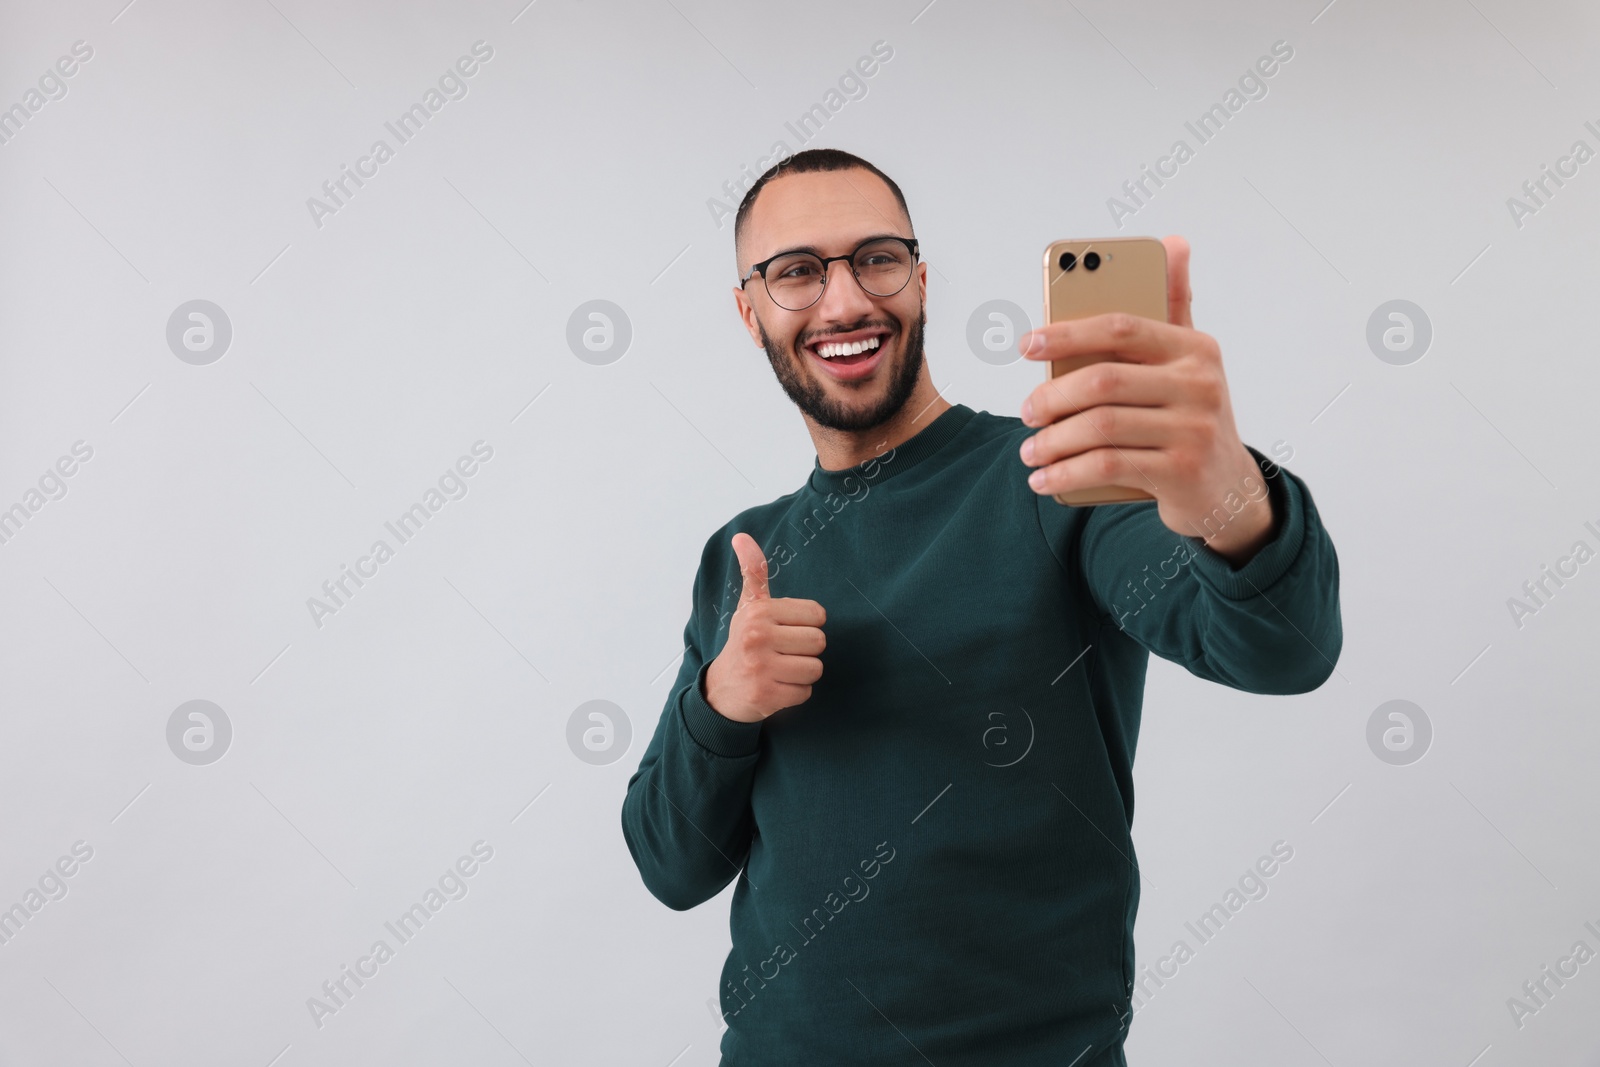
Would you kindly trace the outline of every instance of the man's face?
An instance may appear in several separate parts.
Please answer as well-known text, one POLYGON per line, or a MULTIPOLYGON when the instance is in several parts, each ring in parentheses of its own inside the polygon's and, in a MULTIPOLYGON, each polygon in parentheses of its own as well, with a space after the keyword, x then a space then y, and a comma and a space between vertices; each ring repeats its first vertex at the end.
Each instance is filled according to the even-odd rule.
MULTIPOLYGON (((829 264, 827 284, 817 302, 800 311, 786 310, 772 301, 759 274, 735 292, 746 327, 763 348, 785 393, 812 421, 836 431, 859 432, 878 426, 899 412, 914 390, 922 372, 926 265, 918 261, 906 286, 892 297, 879 297, 864 292, 844 260, 829 264), (831 360, 818 354, 818 345, 861 341, 875 338, 878 348, 855 356, 831 360)), ((825 257, 850 254, 864 239, 885 235, 912 236, 908 221, 885 182, 867 170, 791 174, 768 183, 759 194, 746 223, 739 265, 741 273, 773 254, 804 248, 825 257)))

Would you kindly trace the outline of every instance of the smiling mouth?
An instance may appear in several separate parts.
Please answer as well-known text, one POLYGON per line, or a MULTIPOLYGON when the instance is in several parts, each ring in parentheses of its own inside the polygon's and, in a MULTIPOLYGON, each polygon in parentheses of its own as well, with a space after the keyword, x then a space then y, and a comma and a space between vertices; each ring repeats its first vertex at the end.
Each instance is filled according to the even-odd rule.
POLYGON ((838 366, 848 366, 866 363, 874 358, 889 335, 886 331, 857 331, 840 339, 826 339, 807 345, 807 350, 814 356, 831 365, 838 366))

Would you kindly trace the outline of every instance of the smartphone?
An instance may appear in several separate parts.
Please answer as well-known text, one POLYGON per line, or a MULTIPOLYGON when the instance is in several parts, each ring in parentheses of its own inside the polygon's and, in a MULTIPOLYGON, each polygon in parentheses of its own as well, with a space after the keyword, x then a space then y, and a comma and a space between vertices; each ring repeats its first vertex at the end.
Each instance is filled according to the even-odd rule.
MULTIPOLYGON (((1055 240, 1047 246, 1044 256, 1044 322, 1051 323, 1119 311, 1167 322, 1167 268, 1164 244, 1155 237, 1119 237, 1088 240, 1055 240)), ((1099 486, 1054 494, 1054 499, 1063 505, 1083 506, 1156 499, 1143 489, 1120 486, 1099 486)), ((1049 362, 1047 380, 1097 362, 1116 359, 1112 353, 1091 353, 1049 362)))

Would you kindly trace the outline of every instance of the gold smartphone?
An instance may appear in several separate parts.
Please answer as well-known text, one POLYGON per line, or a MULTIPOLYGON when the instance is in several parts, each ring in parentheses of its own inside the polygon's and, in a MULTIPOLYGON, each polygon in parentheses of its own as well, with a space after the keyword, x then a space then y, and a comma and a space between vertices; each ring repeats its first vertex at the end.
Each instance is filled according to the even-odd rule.
MULTIPOLYGON (((1051 323, 1120 311, 1168 322, 1166 249, 1159 239, 1151 237, 1121 237, 1086 240, 1058 240, 1049 244, 1044 253, 1044 322, 1051 323)), ((1155 499, 1153 495, 1141 489, 1119 486, 1099 486, 1053 494, 1059 504, 1082 506, 1155 499)), ((1112 353, 1091 353, 1050 362, 1047 380, 1091 364, 1116 358, 1112 353)))

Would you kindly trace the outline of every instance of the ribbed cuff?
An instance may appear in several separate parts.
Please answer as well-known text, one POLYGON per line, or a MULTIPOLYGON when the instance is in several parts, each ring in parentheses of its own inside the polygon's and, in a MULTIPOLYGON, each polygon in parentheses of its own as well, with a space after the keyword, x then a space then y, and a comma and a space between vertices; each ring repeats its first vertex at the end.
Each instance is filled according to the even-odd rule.
POLYGON ((705 677, 710 665, 709 661, 701 667, 692 683, 686 688, 680 699, 682 719, 685 728, 696 743, 713 754, 729 758, 739 758, 754 754, 759 746, 762 722, 747 723, 731 720, 720 714, 708 704, 704 697, 705 677))
POLYGON ((1264 591, 1285 574, 1301 552, 1305 536, 1304 490, 1297 478, 1252 447, 1245 445, 1261 470, 1278 525, 1277 532, 1242 568, 1237 569, 1225 558, 1211 549, 1199 538, 1189 538, 1194 547, 1193 566, 1201 579, 1223 596, 1235 600, 1248 599, 1264 591))

